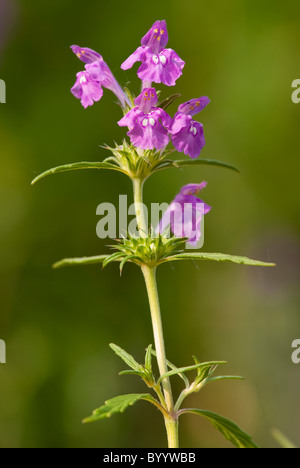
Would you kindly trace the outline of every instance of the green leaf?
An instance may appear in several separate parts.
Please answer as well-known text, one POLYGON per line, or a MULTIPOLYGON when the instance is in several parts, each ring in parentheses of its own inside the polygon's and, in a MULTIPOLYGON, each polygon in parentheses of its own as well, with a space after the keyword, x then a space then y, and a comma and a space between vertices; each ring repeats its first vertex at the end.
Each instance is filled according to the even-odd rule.
POLYGON ((52 267, 56 269, 69 266, 80 265, 100 264, 104 262, 108 256, 106 255, 102 255, 98 256, 87 257, 73 258, 69 258, 63 259, 55 263, 52 267))
POLYGON ((184 413, 190 413, 200 415, 204 417, 209 420, 216 429, 223 434, 225 438, 231 442, 235 447, 240 448, 259 448, 253 441, 251 437, 246 433, 238 426, 230 420, 213 412, 208 411, 206 410, 196 409, 184 409, 179 412, 180 415, 184 413))
POLYGON ((235 263, 240 264, 255 266, 275 266, 275 264, 251 259, 246 257, 230 255, 226 254, 218 253, 203 253, 205 252, 187 253, 186 252, 167 257, 164 261, 188 260, 204 260, 223 261, 227 261, 235 263))
POLYGON ((147 347, 145 357, 145 367, 148 371, 152 373, 152 346, 151 344, 147 347))
POLYGON ((39 175, 33 180, 31 184, 33 185, 40 180, 45 177, 58 173, 76 170, 87 169, 108 169, 123 172, 121 168, 113 164, 105 162, 87 162, 78 162, 64 165, 55 167, 48 170, 44 172, 39 175))
POLYGON ((104 405, 99 408, 95 410, 91 416, 83 420, 84 423, 91 422, 110 417, 116 413, 120 413, 124 412, 127 408, 135 403, 140 400, 145 400, 157 405, 157 401, 149 394, 128 394, 124 395, 118 396, 106 401, 104 405))
POLYGON ((227 362, 225 361, 210 361, 212 362, 201 363, 190 366, 185 367, 177 368, 173 370, 169 371, 161 376, 158 380, 157 383, 159 383, 164 379, 173 375, 183 373, 197 369, 203 367, 207 368, 208 367, 215 366, 220 364, 224 364, 227 362))
POLYGON ((198 384, 202 382, 206 379, 210 379, 210 377, 215 371, 217 367, 217 365, 211 365, 213 366, 207 365, 209 366, 203 366, 199 368, 199 370, 196 380, 195 378, 195 383, 198 384))
MULTIPOLYGON (((166 362, 168 367, 175 371, 175 370, 179 372, 176 372, 176 373, 184 382, 187 388, 189 385, 189 381, 185 374, 180 371, 176 366, 169 361, 167 360, 166 362)), ((156 357, 157 357, 156 351, 152 350, 152 355, 156 357)))
POLYGON ((144 373, 139 371, 129 370, 124 370, 119 372, 119 375, 136 375, 140 377, 143 377, 144 375, 144 373))
POLYGON ((186 159, 184 160, 164 160, 160 165, 159 163, 155 169, 155 171, 157 171, 162 170, 167 168, 174 167, 180 168, 186 166, 190 166, 192 167, 202 165, 206 165, 215 166, 232 170, 239 173, 240 171, 234 166, 233 165, 216 160, 210 159, 186 159))
POLYGON ((218 376, 212 377, 207 380, 207 384, 209 382, 215 381, 230 380, 244 380, 244 377, 240 376, 230 375, 221 375, 223 376, 218 376))
POLYGON ((131 355, 124 350, 118 346, 112 343, 109 345, 114 352, 127 364, 130 368, 139 373, 143 373, 144 371, 143 367, 138 363, 135 360, 131 355))

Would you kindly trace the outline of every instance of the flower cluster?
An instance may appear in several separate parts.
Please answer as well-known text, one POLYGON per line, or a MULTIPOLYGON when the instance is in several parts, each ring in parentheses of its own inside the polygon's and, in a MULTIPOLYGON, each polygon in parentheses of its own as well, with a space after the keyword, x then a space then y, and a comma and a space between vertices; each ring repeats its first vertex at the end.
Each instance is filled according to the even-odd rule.
MULTIPOLYGON (((142 81, 142 92, 133 100, 118 83, 100 54, 88 48, 82 48, 75 45, 70 48, 85 65, 85 70, 78 73, 76 81, 70 92, 79 99, 85 108, 100 100, 103 94, 103 87, 111 90, 117 97, 124 112, 124 116, 117 125, 128 127, 128 135, 132 145, 141 150, 158 150, 163 152, 170 140, 178 152, 182 152, 193 159, 197 158, 205 145, 203 125, 192 118, 206 107, 210 100, 205 96, 189 100, 179 106, 173 118, 158 104, 157 92, 151 83, 162 83, 168 86, 174 86, 177 80, 182 74, 185 63, 173 49, 166 48, 168 41, 168 33, 165 20, 155 22, 141 41, 141 46, 122 63, 121 67, 124 71, 130 68, 137 62, 142 62, 136 74, 142 81)), ((195 196, 195 193, 204 187, 206 183, 186 185, 177 196, 160 223, 160 229, 164 228, 168 217, 173 233, 177 236, 188 237, 191 244, 197 243, 201 234, 200 229, 201 216, 211 209, 195 196), (179 220, 178 211, 174 207, 187 203, 191 204, 191 210, 187 220, 179 220)))

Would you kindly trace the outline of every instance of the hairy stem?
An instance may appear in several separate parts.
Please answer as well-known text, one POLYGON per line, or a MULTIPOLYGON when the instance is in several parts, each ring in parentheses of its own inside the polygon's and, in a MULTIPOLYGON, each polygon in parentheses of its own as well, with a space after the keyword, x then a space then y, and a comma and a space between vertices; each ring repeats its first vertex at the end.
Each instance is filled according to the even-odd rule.
MULTIPOLYGON (((145 264, 141 267, 145 280, 149 301, 153 330, 155 347, 160 376, 168 372, 167 362, 165 352, 164 340, 158 292, 156 278, 156 268, 145 264)), ((162 385, 165 405, 167 412, 164 416, 169 448, 179 448, 178 437, 178 422, 177 417, 174 411, 174 406, 171 386, 169 378, 162 379, 162 385)), ((139 178, 133 178, 134 201, 138 228, 140 233, 141 237, 147 237, 148 233, 143 203, 143 187, 144 181, 139 178)))
POLYGON ((143 201, 143 190, 144 180, 143 180, 139 178, 133 178, 132 181, 133 181, 134 201, 138 228, 140 233, 141 237, 147 237, 148 230, 147 225, 145 218, 145 215, 143 201))
MULTIPOLYGON (((162 324, 159 300, 156 279, 156 268, 146 265, 142 265, 142 271, 145 279, 148 295, 153 329, 154 337, 155 347, 160 375, 162 375, 168 372, 165 350, 162 324)), ((165 417, 165 424, 167 432, 169 448, 178 448, 178 422, 174 412, 174 406, 172 392, 169 378, 162 379, 162 384, 166 405, 168 412, 168 417, 165 417)))

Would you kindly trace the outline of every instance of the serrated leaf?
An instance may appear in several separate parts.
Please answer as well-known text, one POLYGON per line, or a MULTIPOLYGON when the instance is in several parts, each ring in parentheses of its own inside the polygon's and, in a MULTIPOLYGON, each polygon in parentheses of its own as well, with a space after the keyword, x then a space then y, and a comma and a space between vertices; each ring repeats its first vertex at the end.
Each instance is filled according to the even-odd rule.
POLYGON ((143 372, 143 367, 138 363, 136 361, 131 355, 124 350, 118 346, 112 343, 109 345, 114 352, 132 369, 137 372, 143 372))
POLYGON ((227 362, 225 361, 210 361, 212 362, 201 363, 190 366, 185 367, 177 368, 168 372, 164 374, 158 379, 157 383, 159 383, 164 379, 171 376, 176 374, 188 372, 199 368, 202 367, 208 367, 215 366, 220 364, 224 364, 227 362))
POLYGON ((99 408, 95 410, 91 416, 83 420, 84 423, 91 422, 110 417, 116 413, 120 413, 124 412, 127 408, 135 403, 140 400, 145 400, 151 402, 156 405, 157 401, 149 394, 128 394, 124 395, 118 396, 106 401, 104 405, 99 408))
POLYGON ((155 168, 155 171, 163 170, 164 169, 173 167, 180 168, 186 166, 194 167, 195 166, 204 165, 215 166, 217 167, 229 169, 239 173, 240 171, 234 166, 230 164, 216 160, 199 158, 200 159, 193 159, 195 160, 190 159, 180 160, 165 160, 155 168))
POLYGON ((246 257, 232 255, 219 253, 211 253, 197 252, 195 253, 182 253, 167 257, 164 261, 190 260, 202 260, 223 261, 227 261, 239 264, 254 266, 275 266, 275 264, 251 259, 246 257))
POLYGON ((108 256, 106 255, 101 255, 99 256, 84 257, 74 258, 69 258, 63 259, 53 264, 53 268, 55 268, 55 269, 69 266, 82 265, 99 264, 103 263, 108 256))
POLYGON ((63 172, 78 170, 87 169, 108 169, 123 172, 121 168, 113 164, 104 162, 88 162, 84 161, 80 162, 72 163, 55 167, 48 170, 44 172, 39 175, 33 180, 31 184, 33 185, 40 180, 45 177, 55 174, 63 172))
POLYGON ((200 409, 196 409, 185 409, 180 411, 179 414, 188 413, 196 414, 204 417, 209 420, 216 429, 223 434, 224 437, 232 443, 235 447, 240 448, 259 448, 257 444, 252 440, 251 436, 244 432, 242 429, 229 419, 219 415, 219 414, 209 411, 200 409))

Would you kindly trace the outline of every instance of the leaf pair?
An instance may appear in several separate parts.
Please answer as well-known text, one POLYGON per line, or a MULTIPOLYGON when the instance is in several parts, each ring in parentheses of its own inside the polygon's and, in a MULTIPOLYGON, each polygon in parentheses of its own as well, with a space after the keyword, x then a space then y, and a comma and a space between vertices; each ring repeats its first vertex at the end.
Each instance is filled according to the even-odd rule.
MULTIPOLYGON (((248 257, 231 255, 227 254, 219 253, 192 252, 192 253, 183 252, 171 255, 160 262, 161 263, 186 260, 191 260, 198 261, 203 260, 220 261, 224 261, 251 266, 274 266, 274 263, 265 262, 248 258, 248 257)), ((103 264, 104 266, 113 261, 117 261, 121 262, 130 258, 124 259, 123 254, 118 253, 113 256, 103 255, 87 257, 71 258, 62 259, 54 264, 52 268, 60 268, 70 266, 96 264, 103 264)), ((132 257, 132 261, 134 262, 134 257, 132 257)))
MULTIPOLYGON (((72 163, 58 166, 50 169, 42 173, 33 179, 32 185, 44 178, 50 175, 77 170, 96 169, 107 169, 116 171, 121 172, 126 174, 126 171, 116 164, 112 162, 108 162, 115 158, 108 158, 101 162, 89 162, 85 161, 72 163)), ((180 168, 186 166, 211 165, 224 168, 230 169, 239 172, 235 167, 229 164, 225 163, 215 160, 207 159, 185 160, 180 160, 176 161, 162 159, 161 163, 157 164, 153 172, 172 167, 180 168)))
MULTIPOLYGON (((203 382, 228 378, 239 378, 241 377, 229 376, 211 377, 217 366, 226 362, 222 361, 213 361, 201 363, 194 357, 195 365, 178 368, 173 364, 167 361, 170 371, 160 377, 156 383, 152 371, 152 357, 157 355, 150 344, 146 350, 144 365, 139 364, 130 354, 115 344, 109 344, 113 350, 128 366, 131 370, 121 371, 120 374, 133 374, 138 375, 144 379, 148 385, 147 378, 153 381, 151 386, 154 390, 166 378, 177 375, 185 382, 186 389, 182 393, 187 390, 198 391, 193 389, 193 385, 196 386, 203 382), (191 385, 185 374, 193 370, 197 370, 197 376, 191 385)), ((241 448, 258 448, 249 435, 229 419, 207 410, 192 408, 176 410, 173 416, 177 418, 183 414, 189 413, 199 415, 205 418, 228 440, 236 447, 241 448)), ((150 393, 144 393, 140 394, 128 394, 115 397, 106 401, 104 405, 94 411, 92 415, 82 422, 91 422, 110 417, 114 414, 123 412, 130 406, 141 400, 147 401, 156 406, 165 415, 170 417, 163 406, 150 393)))

